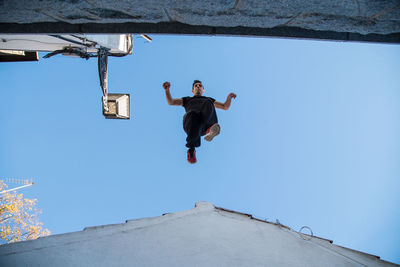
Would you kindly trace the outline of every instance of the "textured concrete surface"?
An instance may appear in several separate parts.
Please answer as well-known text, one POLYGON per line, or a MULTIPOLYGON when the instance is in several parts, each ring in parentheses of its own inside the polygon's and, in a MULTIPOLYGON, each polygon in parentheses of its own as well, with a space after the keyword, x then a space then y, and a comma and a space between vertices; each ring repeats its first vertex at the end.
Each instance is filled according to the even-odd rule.
POLYGON ((98 33, 110 32, 121 33, 166 33, 199 34, 253 35, 264 36, 274 36, 342 40, 371 41, 400 43, 400 0, 394 0, 263 0, 224 0, 220 1, 204 0, 200 1, 184 0, 151 0, 147 1, 135 0, 108 1, 103 0, 0 0, 0 32, 7 33, 69 33, 73 32, 98 33))
POLYGON ((159 217, 134 220, 130 220, 123 224, 108 225, 87 228, 82 231, 78 232, 50 236, 34 240, 0 246, 0 266, 41 266, 45 267, 62 266, 97 266, 208 266, 224 266, 228 267, 239 266, 276 266, 280 267, 303 266, 365 266, 394 267, 398 265, 383 261, 378 257, 335 245, 328 240, 316 237, 302 236, 285 226, 255 219, 250 215, 214 207, 211 203, 203 202, 198 202, 193 210, 167 214, 159 217))

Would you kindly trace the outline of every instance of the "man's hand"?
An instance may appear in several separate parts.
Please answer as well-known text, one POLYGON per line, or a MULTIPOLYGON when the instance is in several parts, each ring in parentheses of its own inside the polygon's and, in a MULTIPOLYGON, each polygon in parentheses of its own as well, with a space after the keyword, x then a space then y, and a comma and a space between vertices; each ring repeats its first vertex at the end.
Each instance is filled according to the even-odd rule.
POLYGON ((167 82, 164 82, 162 86, 163 86, 164 90, 169 90, 170 86, 170 82, 166 81, 167 82))
POLYGON ((230 93, 227 98, 229 99, 236 98, 236 94, 234 93, 230 93))

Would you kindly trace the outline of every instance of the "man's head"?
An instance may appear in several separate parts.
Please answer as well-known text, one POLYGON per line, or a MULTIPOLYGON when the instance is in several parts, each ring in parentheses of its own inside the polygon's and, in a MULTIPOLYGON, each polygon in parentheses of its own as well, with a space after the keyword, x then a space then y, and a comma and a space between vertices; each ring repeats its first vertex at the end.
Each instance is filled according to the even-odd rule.
POLYGON ((201 82, 202 81, 196 80, 194 80, 192 87, 192 91, 193 95, 196 95, 201 96, 204 92, 205 91, 201 82))

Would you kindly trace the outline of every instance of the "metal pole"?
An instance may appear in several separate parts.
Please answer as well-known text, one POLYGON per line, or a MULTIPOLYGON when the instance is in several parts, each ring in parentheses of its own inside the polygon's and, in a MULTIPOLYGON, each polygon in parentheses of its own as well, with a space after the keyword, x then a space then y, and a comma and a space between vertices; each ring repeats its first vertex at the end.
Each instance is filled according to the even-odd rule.
POLYGON ((34 184, 32 183, 30 184, 29 184, 18 187, 11 189, 5 190, 1 192, 0 193, 1 194, 2 194, 13 191, 26 187, 32 186, 34 184))
POLYGON ((98 50, 98 67, 100 83, 101 88, 103 92, 103 96, 102 98, 104 111, 108 112, 109 111, 107 103, 108 97, 108 82, 107 78, 108 68, 108 51, 109 49, 102 47, 98 50))

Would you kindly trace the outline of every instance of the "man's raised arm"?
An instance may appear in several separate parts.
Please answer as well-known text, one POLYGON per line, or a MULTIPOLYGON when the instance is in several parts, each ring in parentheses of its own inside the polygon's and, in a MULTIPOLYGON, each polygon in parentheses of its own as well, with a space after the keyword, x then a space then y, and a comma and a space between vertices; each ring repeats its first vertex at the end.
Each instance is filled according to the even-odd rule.
POLYGON ((166 81, 166 82, 163 83, 163 87, 165 91, 167 103, 170 105, 182 106, 183 102, 183 100, 181 98, 173 99, 170 93, 170 83, 166 81))
POLYGON ((232 93, 230 93, 227 98, 225 102, 226 103, 223 103, 216 101, 214 103, 215 108, 224 109, 224 110, 228 110, 231 104, 231 102, 232 98, 236 98, 236 94, 232 93))

